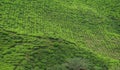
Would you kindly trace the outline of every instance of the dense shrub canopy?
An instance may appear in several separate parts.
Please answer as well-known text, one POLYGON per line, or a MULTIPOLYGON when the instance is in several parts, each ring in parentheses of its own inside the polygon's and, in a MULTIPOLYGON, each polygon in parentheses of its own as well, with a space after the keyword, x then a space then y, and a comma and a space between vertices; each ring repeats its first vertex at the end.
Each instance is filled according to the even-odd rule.
POLYGON ((119 60, 120 56, 120 22, 120 5, 119 0, 0 0, 0 6, 1 4, 0 13, 0 65, 0 69, 3 70, 42 70, 55 68, 60 69, 62 70, 61 67, 65 70, 66 69, 66 65, 64 64, 68 64, 68 68, 73 66, 70 66, 75 63, 75 65, 77 61, 80 61, 80 63, 78 62, 76 67, 80 68, 79 64, 83 64, 83 67, 85 62, 84 61, 85 60, 89 61, 88 62, 88 69, 93 70, 119 70, 120 64, 119 60), (89 64, 91 65, 92 68, 89 68, 89 64), (67 62, 67 59, 71 60, 67 62), (69 65, 69 62, 73 63, 69 65), (84 62, 82 63, 81 58, 83 61, 84 62))

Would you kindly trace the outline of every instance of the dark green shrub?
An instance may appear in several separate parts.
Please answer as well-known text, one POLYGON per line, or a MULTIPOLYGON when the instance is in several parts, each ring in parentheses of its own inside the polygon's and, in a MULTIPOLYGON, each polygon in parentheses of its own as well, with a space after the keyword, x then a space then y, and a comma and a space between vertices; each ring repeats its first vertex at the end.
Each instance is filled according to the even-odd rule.
POLYGON ((67 61, 65 65, 68 70, 89 70, 90 66, 90 62, 89 64, 88 60, 79 58, 70 58, 72 59, 67 59, 67 61))
POLYGON ((49 69, 47 70, 91 70, 90 67, 91 69, 91 64, 87 59, 77 58, 69 58, 71 59, 67 59, 65 63, 60 65, 56 65, 49 69))

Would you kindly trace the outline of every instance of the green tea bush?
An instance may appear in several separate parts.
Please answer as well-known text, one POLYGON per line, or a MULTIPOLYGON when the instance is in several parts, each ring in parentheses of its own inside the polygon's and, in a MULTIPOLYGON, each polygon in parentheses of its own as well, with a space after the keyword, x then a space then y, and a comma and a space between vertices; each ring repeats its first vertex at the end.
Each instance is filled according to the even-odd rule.
POLYGON ((71 59, 66 59, 65 63, 64 63, 60 65, 56 65, 52 67, 47 69, 48 70, 109 70, 104 68, 103 68, 99 66, 95 65, 87 59, 83 58, 69 58, 71 59))

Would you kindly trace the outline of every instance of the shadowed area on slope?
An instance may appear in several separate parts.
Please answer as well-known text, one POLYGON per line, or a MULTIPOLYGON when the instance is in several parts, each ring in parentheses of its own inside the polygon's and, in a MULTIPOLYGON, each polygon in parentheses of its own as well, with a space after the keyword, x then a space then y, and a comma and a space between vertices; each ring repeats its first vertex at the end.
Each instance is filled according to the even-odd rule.
POLYGON ((30 35, 18 34, 15 32, 10 31, 0 28, 0 61, 0 65, 2 65, 2 67, 0 67, 1 68, 4 70, 8 69, 11 70, 33 70, 42 69, 44 70, 57 64, 63 64, 66 60, 68 58, 76 58, 88 59, 90 64, 89 68, 92 70, 96 67, 102 68, 100 69, 102 70, 107 70, 109 64, 105 63, 108 61, 105 61, 98 57, 96 55, 89 51, 82 48, 76 48, 76 45, 73 43, 66 41, 62 39, 58 39, 46 37, 34 36, 30 35))

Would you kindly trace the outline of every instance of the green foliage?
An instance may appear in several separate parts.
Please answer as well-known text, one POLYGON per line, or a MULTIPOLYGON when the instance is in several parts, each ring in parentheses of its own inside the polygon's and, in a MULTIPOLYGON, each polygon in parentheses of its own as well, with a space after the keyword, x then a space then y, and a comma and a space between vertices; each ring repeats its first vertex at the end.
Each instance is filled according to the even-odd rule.
MULTIPOLYGON (((0 10, 0 20, 1 18, 0 25, 0 69, 5 70, 33 70, 31 69, 36 70, 43 69, 43 70, 52 66, 54 66, 59 69, 61 68, 61 64, 64 64, 66 59, 71 58, 75 58, 79 57, 81 58, 88 59, 93 65, 95 70, 107 70, 108 68, 114 70, 119 70, 120 46, 120 12, 120 5, 119 0, 23 0, 25 1, 19 0, 1 0, 0 3, 1 6, 0 10)), ((63 70, 65 70, 64 65, 63 66, 63 70)))
MULTIPOLYGON (((90 68, 85 65, 88 65, 90 63, 94 66, 97 67, 101 67, 102 69, 100 70, 107 70, 103 68, 105 67, 109 68, 107 67, 109 61, 104 62, 103 59, 104 58, 96 57, 98 56, 89 50, 84 49, 86 48, 80 48, 75 45, 75 44, 65 40, 61 39, 45 37, 36 36, 28 35, 16 34, 18 33, 11 32, 1 28, 0 34, 1 38, 0 46, 1 44, 0 50, 1 48, 0 63, 2 64, 4 63, 3 67, 0 67, 7 69, 6 65, 8 65, 8 67, 12 69, 9 70, 32 70, 43 69, 43 70, 51 67, 51 66, 64 64, 66 62, 68 67, 71 67, 75 69, 75 68, 79 66, 82 67, 90 68), (88 62, 85 60, 84 59, 89 59, 90 62, 88 62), (66 60, 68 58, 73 58, 74 56, 74 59, 70 59, 66 60), (9 42, 4 42, 7 40, 9 42), (80 58, 84 58, 82 59, 78 59, 80 58), (3 38, 1 37, 6 36, 3 38), (103 64, 105 66, 102 66, 103 64), (76 57, 78 58, 75 58, 76 57), (101 64, 102 62, 102 65, 101 64)), ((64 67, 58 66, 53 67, 58 69, 58 70, 62 68, 64 67)))
POLYGON ((89 59, 82 58, 78 57, 80 58, 73 58, 67 59, 65 63, 60 65, 56 65, 50 68, 47 69, 49 70, 109 70, 105 67, 101 67, 96 65, 90 61, 89 60, 89 59))
POLYGON ((74 59, 68 59, 67 62, 66 66, 68 69, 69 70, 89 70, 90 69, 90 65, 92 64, 88 63, 90 62, 84 59, 76 58, 72 58, 74 59))
POLYGON ((117 49, 113 49, 111 51, 111 47, 117 48, 120 46, 119 41, 120 43, 120 25, 119 20, 120 16, 119 11, 120 13, 119 4, 119 0, 99 0, 95 1, 91 0, 69 0, 71 1, 65 0, 30 0, 32 1, 24 0, 25 1, 16 0, 12 1, 8 0, 1 0, 1 18, 0 27, 2 27, 8 30, 14 31, 19 33, 22 34, 34 35, 41 36, 46 36, 56 38, 61 38, 75 43, 80 46, 86 47, 92 50, 95 50, 96 53, 106 56, 116 59, 120 58, 119 57, 119 53, 118 55, 117 49))

